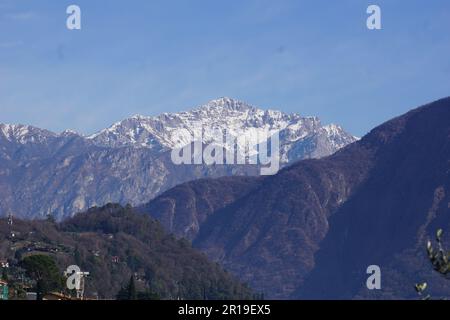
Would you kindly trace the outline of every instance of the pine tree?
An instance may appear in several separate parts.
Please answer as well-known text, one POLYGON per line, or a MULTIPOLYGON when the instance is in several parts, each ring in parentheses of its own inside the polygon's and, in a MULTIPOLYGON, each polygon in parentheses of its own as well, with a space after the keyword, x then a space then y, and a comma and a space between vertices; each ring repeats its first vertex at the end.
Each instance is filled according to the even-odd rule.
POLYGON ((3 268, 2 273, 1 279, 4 281, 8 281, 8 277, 7 270, 6 268, 3 268))
POLYGON ((129 281, 127 285, 126 286, 121 288, 121 289, 116 296, 116 299, 119 300, 137 300, 137 293, 133 276, 131 276, 129 281))
POLYGON ((53 257, 45 255, 33 255, 24 258, 21 262, 21 266, 25 269, 27 275, 35 281, 36 281, 36 289, 38 300, 42 298, 45 294, 54 290, 60 290, 63 286, 63 278, 53 257))
POLYGON ((75 264, 79 266, 81 265, 82 261, 81 253, 80 252, 78 246, 75 248, 74 255, 75 264))
POLYGON ((136 300, 137 298, 137 294, 135 284, 133 275, 132 277, 131 275, 130 280, 128 286, 128 300, 136 300))

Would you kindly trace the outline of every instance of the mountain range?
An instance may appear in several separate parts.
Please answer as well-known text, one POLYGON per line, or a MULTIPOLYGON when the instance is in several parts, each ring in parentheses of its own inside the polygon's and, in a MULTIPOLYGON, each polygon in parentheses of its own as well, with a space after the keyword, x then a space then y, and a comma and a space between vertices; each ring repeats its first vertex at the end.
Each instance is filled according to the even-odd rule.
POLYGON ((236 165, 230 164, 222 165, 175 165, 171 158, 171 150, 193 143, 195 137, 201 136, 203 145, 213 143, 225 148, 231 147, 221 143, 217 136, 223 131, 235 137, 247 137, 252 144, 261 143, 253 138, 268 133, 280 132, 280 159, 283 166, 297 160, 327 156, 357 139, 336 125, 322 125, 317 117, 302 117, 297 114, 287 114, 277 111, 259 109, 243 102, 227 98, 220 98, 190 111, 177 113, 167 113, 154 117, 134 116, 114 124, 110 127, 90 136, 85 136, 69 130, 58 134, 31 126, 0 124, 0 217, 11 213, 22 218, 44 218, 49 215, 61 220, 92 207, 112 203, 139 205, 149 201, 159 194, 181 183, 207 177, 235 176, 239 175, 248 176, 259 175, 259 164, 236 165))
MULTIPOLYGON (((437 229, 450 230, 450 98, 445 98, 412 110, 375 128, 361 139, 354 138, 336 125, 322 126, 317 118, 304 118, 273 111, 264 111, 232 99, 221 98, 189 112, 151 117, 135 116, 89 137, 69 131, 58 134, 32 127, 0 125, 0 190, 2 215, 11 212, 26 218, 44 217, 47 213, 60 220, 94 206, 89 212, 75 217, 76 230, 63 229, 67 232, 88 232, 108 224, 109 215, 101 216, 105 221, 85 227, 82 220, 98 209, 94 207, 108 202, 129 203, 138 206, 139 212, 150 215, 159 221, 168 233, 191 241, 194 248, 200 250, 257 292, 275 299, 409 299, 417 297, 413 284, 426 281, 433 297, 450 296, 450 282, 442 279, 432 268, 425 249, 428 239, 433 238, 437 229), (205 165, 177 166, 169 159, 172 150, 194 142, 191 137, 201 134, 204 138, 203 144, 215 143, 226 149, 216 138, 221 129, 236 135, 253 136, 263 132, 279 132, 282 168, 276 175, 258 176, 259 165, 205 165), (369 290, 366 285, 368 266, 379 266, 381 273, 381 290, 369 290)), ((450 236, 444 233, 444 245, 450 245, 450 236)))
POLYGON ((414 288, 415 283, 426 281, 434 297, 450 296, 450 281, 443 280, 432 268, 425 251, 427 239, 432 239, 437 229, 450 230, 450 97, 418 108, 380 125, 358 141, 346 146, 328 157, 298 161, 286 167, 274 176, 256 177, 226 177, 215 179, 203 179, 185 183, 163 193, 139 209, 158 219, 168 231, 192 241, 194 246, 222 265, 259 292, 264 292, 267 297, 279 299, 362 299, 409 299, 417 297, 414 288), (379 266, 381 271, 381 290, 369 290, 366 286, 367 268, 372 265, 379 266))

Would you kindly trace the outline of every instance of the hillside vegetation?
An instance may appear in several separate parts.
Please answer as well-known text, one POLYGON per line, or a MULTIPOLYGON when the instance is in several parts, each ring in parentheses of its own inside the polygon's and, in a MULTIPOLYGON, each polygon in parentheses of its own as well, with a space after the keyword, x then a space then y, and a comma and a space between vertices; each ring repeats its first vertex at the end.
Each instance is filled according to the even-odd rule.
POLYGON ((131 207, 123 207, 113 203, 100 208, 93 208, 59 224, 50 219, 46 221, 15 221, 11 227, 6 219, 0 220, 0 260, 7 260, 10 266, 7 271, 10 282, 16 286, 23 285, 33 290, 33 279, 24 279, 20 266, 24 258, 31 255, 48 255, 55 259, 62 275, 67 267, 74 264, 91 273, 86 281, 86 297, 115 298, 122 287, 126 286, 132 276, 135 280, 137 290, 145 295, 153 298, 170 299, 245 299, 251 297, 250 290, 238 282, 218 265, 207 260, 205 255, 192 249, 189 242, 183 239, 178 240, 165 232, 157 221, 148 216, 135 213, 131 207))

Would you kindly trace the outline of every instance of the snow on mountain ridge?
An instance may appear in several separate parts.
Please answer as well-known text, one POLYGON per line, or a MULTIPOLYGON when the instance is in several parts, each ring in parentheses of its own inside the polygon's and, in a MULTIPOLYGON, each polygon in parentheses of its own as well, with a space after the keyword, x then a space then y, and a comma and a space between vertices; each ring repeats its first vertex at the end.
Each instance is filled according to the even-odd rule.
POLYGON ((0 132, 8 141, 13 142, 17 142, 21 144, 32 143, 43 143, 52 138, 56 138, 58 135, 50 131, 32 126, 28 125, 16 124, 0 124, 0 132))
POLYGON ((165 113, 155 116, 148 116, 136 115, 115 123, 109 127, 87 137, 79 134, 75 131, 67 130, 59 134, 29 126, 19 125, 0 125, 0 131, 9 141, 13 140, 23 144, 35 142, 43 143, 53 138, 78 136, 93 144, 101 147, 116 148, 128 147, 139 148, 146 148, 158 153, 182 147, 200 138, 204 144, 214 143, 225 148, 235 148, 222 140, 225 133, 235 137, 244 137, 252 147, 265 141, 270 136, 279 131, 280 136, 280 146, 282 162, 286 163, 293 159, 324 156, 334 152, 357 139, 343 130, 340 126, 332 124, 323 126, 317 117, 303 117, 296 113, 289 114, 276 110, 264 110, 241 101, 223 97, 209 102, 192 110, 175 113, 165 113))
POLYGON ((225 133, 235 137, 244 137, 253 146, 264 141, 276 132, 280 132, 280 140, 283 162, 287 162, 292 158, 288 155, 291 149, 296 149, 311 153, 310 157, 317 157, 327 155, 356 140, 337 125, 323 126, 317 117, 303 117, 298 114, 289 114, 276 110, 263 110, 241 101, 225 97, 214 100, 194 109, 177 113, 165 113, 151 117, 137 115, 114 124, 110 127, 88 137, 94 144, 105 147, 130 147, 155 149, 159 151, 182 147, 200 138, 204 144, 214 143, 225 148, 233 148, 222 141, 225 133), (320 139, 317 146, 310 141, 320 139), (306 146, 294 146, 297 144, 306 146))
MULTIPOLYGON (((116 123, 92 136, 86 137, 68 129, 59 134, 30 126, 18 125, 0 125, 0 153, 2 181, 13 182, 13 188, 3 187, 5 201, 0 203, 0 213, 12 209, 20 215, 26 217, 43 217, 49 213, 60 219, 95 206, 113 202, 136 205, 147 202, 158 194, 184 182, 202 178, 213 178, 236 175, 255 175, 259 173, 260 165, 243 166, 238 164, 216 165, 201 164, 194 166, 176 166, 168 153, 176 147, 182 147, 202 135, 202 143, 218 145, 229 150, 235 150, 235 142, 223 141, 224 132, 236 137, 245 137, 252 147, 275 132, 279 132, 280 167, 298 160, 328 156, 356 139, 338 126, 323 126, 317 117, 302 117, 297 114, 288 114, 273 110, 264 110, 227 98, 221 98, 193 110, 177 113, 165 113, 154 117, 134 116, 116 123)), ((248 155, 256 155, 257 149, 252 148, 248 155)), ((241 141, 237 141, 239 150, 243 150, 241 141)))
POLYGON ((187 111, 176 113, 166 113, 153 117, 149 117, 137 115, 114 124, 110 127, 99 132, 87 138, 94 140, 101 144, 108 143, 107 138, 108 135, 118 136, 121 133, 129 137, 128 144, 126 141, 122 142, 129 145, 134 142, 142 129, 168 142, 167 147, 171 147, 178 142, 170 138, 170 136, 175 136, 178 130, 186 130, 191 133, 200 127, 202 127, 207 130, 218 129, 227 129, 231 130, 240 129, 244 130, 250 128, 269 128, 272 130, 281 130, 304 119, 317 119, 315 118, 303 118, 296 114, 289 115, 276 110, 262 110, 240 101, 227 98, 220 98, 222 99, 213 100, 202 106, 191 111, 187 111), (161 138, 161 133, 166 135, 161 138))

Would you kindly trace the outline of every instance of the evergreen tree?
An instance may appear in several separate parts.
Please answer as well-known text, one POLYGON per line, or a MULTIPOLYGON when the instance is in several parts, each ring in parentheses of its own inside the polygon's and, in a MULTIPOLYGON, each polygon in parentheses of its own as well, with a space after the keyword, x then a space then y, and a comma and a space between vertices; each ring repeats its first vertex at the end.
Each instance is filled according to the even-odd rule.
POLYGON ((54 216, 51 214, 47 214, 46 219, 47 222, 52 224, 56 224, 56 220, 54 216))
POLYGON ((117 300, 136 300, 138 296, 137 293, 133 276, 131 276, 129 282, 126 286, 121 288, 116 297, 117 300))
POLYGON ((128 286, 128 300, 136 300, 137 298, 137 294, 135 284, 133 275, 132 277, 131 275, 130 280, 128 286))
POLYGON ((7 270, 6 268, 3 268, 2 273, 1 279, 4 281, 8 281, 8 277, 7 270))
POLYGON ((52 257, 45 255, 33 255, 24 258, 21 263, 22 267, 26 270, 26 274, 32 279, 36 281, 36 291, 38 300, 41 300, 45 294, 54 290, 58 290, 62 288, 63 278, 57 266, 55 261, 52 257))
POLYGON ((140 300, 160 300, 161 298, 157 293, 153 292, 150 290, 145 290, 147 291, 139 292, 137 295, 137 299, 140 300))
POLYGON ((46 291, 45 285, 44 285, 42 280, 38 279, 36 285, 36 299, 39 300, 43 300, 44 294, 45 296, 47 289, 46 291))
POLYGON ((82 259, 81 254, 79 250, 78 245, 75 249, 74 253, 74 257, 75 263, 76 265, 81 266, 82 262, 82 259))

